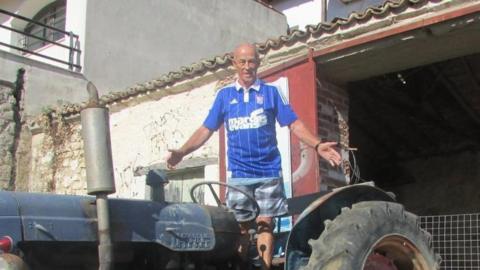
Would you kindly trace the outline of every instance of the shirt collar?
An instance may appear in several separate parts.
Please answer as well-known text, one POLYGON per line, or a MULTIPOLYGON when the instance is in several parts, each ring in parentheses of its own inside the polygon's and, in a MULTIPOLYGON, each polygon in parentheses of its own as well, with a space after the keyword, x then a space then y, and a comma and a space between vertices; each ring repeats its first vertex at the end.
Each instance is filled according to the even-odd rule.
MULTIPOLYGON (((254 83, 250 87, 250 89, 254 89, 254 90, 258 91, 260 90, 260 86, 262 82, 261 80, 257 78, 254 83)), ((243 86, 241 86, 237 79, 235 82, 235 88, 238 92, 241 89, 243 89, 243 86)))

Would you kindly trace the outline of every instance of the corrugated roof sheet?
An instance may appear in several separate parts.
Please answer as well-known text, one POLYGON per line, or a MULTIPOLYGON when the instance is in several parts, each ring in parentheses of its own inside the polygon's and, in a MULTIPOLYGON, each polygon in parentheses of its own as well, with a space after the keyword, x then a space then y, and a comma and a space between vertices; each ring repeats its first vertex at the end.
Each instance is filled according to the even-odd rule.
MULTIPOLYGON (((408 8, 419 9, 428 4, 442 4, 449 3, 452 5, 475 1, 461 0, 389 0, 380 6, 367 8, 364 12, 360 13, 352 12, 348 18, 337 18, 329 23, 319 23, 316 25, 307 25, 305 31, 297 30, 293 30, 290 34, 281 36, 276 39, 270 39, 264 42, 256 44, 260 53, 264 55, 273 50, 277 50, 298 42, 306 44, 308 39, 312 38, 319 40, 326 34, 334 34, 340 29, 345 30, 351 28, 353 25, 365 23, 373 19, 383 19, 393 14, 399 15, 408 8)), ((225 69, 231 66, 231 54, 227 53, 210 59, 200 61, 189 66, 180 67, 180 70, 166 74, 157 79, 142 84, 138 84, 121 92, 113 92, 103 96, 100 99, 102 104, 107 104, 117 103, 134 97, 143 94, 158 90, 182 81, 211 72, 215 72, 221 69, 225 69)), ((81 109, 85 104, 68 104, 56 110, 56 114, 69 115, 78 114, 81 109)), ((441 8, 446 8, 444 4, 441 8)))

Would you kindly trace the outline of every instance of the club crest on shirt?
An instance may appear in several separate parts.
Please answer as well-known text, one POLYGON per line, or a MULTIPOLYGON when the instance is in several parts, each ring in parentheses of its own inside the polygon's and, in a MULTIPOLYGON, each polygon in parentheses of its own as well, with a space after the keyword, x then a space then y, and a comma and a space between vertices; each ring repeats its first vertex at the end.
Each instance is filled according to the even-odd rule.
POLYGON ((256 103, 260 105, 262 105, 264 103, 264 99, 263 95, 261 95, 257 94, 256 97, 256 103))

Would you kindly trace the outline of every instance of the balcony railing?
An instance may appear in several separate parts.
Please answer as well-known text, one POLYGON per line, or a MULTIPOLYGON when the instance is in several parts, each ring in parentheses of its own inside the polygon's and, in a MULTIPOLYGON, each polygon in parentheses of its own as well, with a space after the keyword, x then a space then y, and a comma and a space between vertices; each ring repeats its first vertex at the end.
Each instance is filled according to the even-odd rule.
POLYGON ((76 62, 75 59, 80 59, 81 51, 78 47, 79 41, 79 36, 71 32, 67 32, 61 29, 56 28, 49 25, 34 21, 26 17, 1 9, 0 10, 0 14, 4 14, 13 17, 31 24, 39 26, 49 30, 56 35, 62 35, 69 39, 69 45, 67 45, 36 35, 31 34, 24 31, 0 24, 0 28, 3 28, 11 32, 17 33, 23 36, 22 40, 30 39, 31 40, 36 40, 45 44, 46 45, 50 45, 58 47, 68 51, 68 60, 51 56, 29 49, 26 42, 22 42, 22 47, 0 41, 0 46, 3 46, 20 51, 26 54, 34 55, 58 63, 66 65, 70 70, 79 71, 82 69, 81 65, 77 64, 79 61, 76 62))

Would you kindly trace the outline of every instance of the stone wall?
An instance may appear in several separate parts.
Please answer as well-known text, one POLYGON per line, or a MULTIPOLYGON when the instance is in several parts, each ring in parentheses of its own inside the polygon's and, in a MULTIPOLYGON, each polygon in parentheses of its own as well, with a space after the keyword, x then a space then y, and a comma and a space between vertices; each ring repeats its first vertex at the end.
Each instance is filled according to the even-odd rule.
POLYGON ((51 192, 63 194, 86 194, 85 165, 81 135, 81 127, 78 121, 68 123, 61 119, 52 119, 46 115, 42 115, 39 121, 41 128, 40 132, 32 136, 31 170, 28 182, 26 185, 27 191, 36 192, 51 192))
POLYGON ((15 135, 17 124, 15 119, 16 115, 16 100, 14 95, 15 89, 15 85, 12 83, 0 81, 0 189, 12 189, 13 185, 14 159, 15 139, 15 135))

